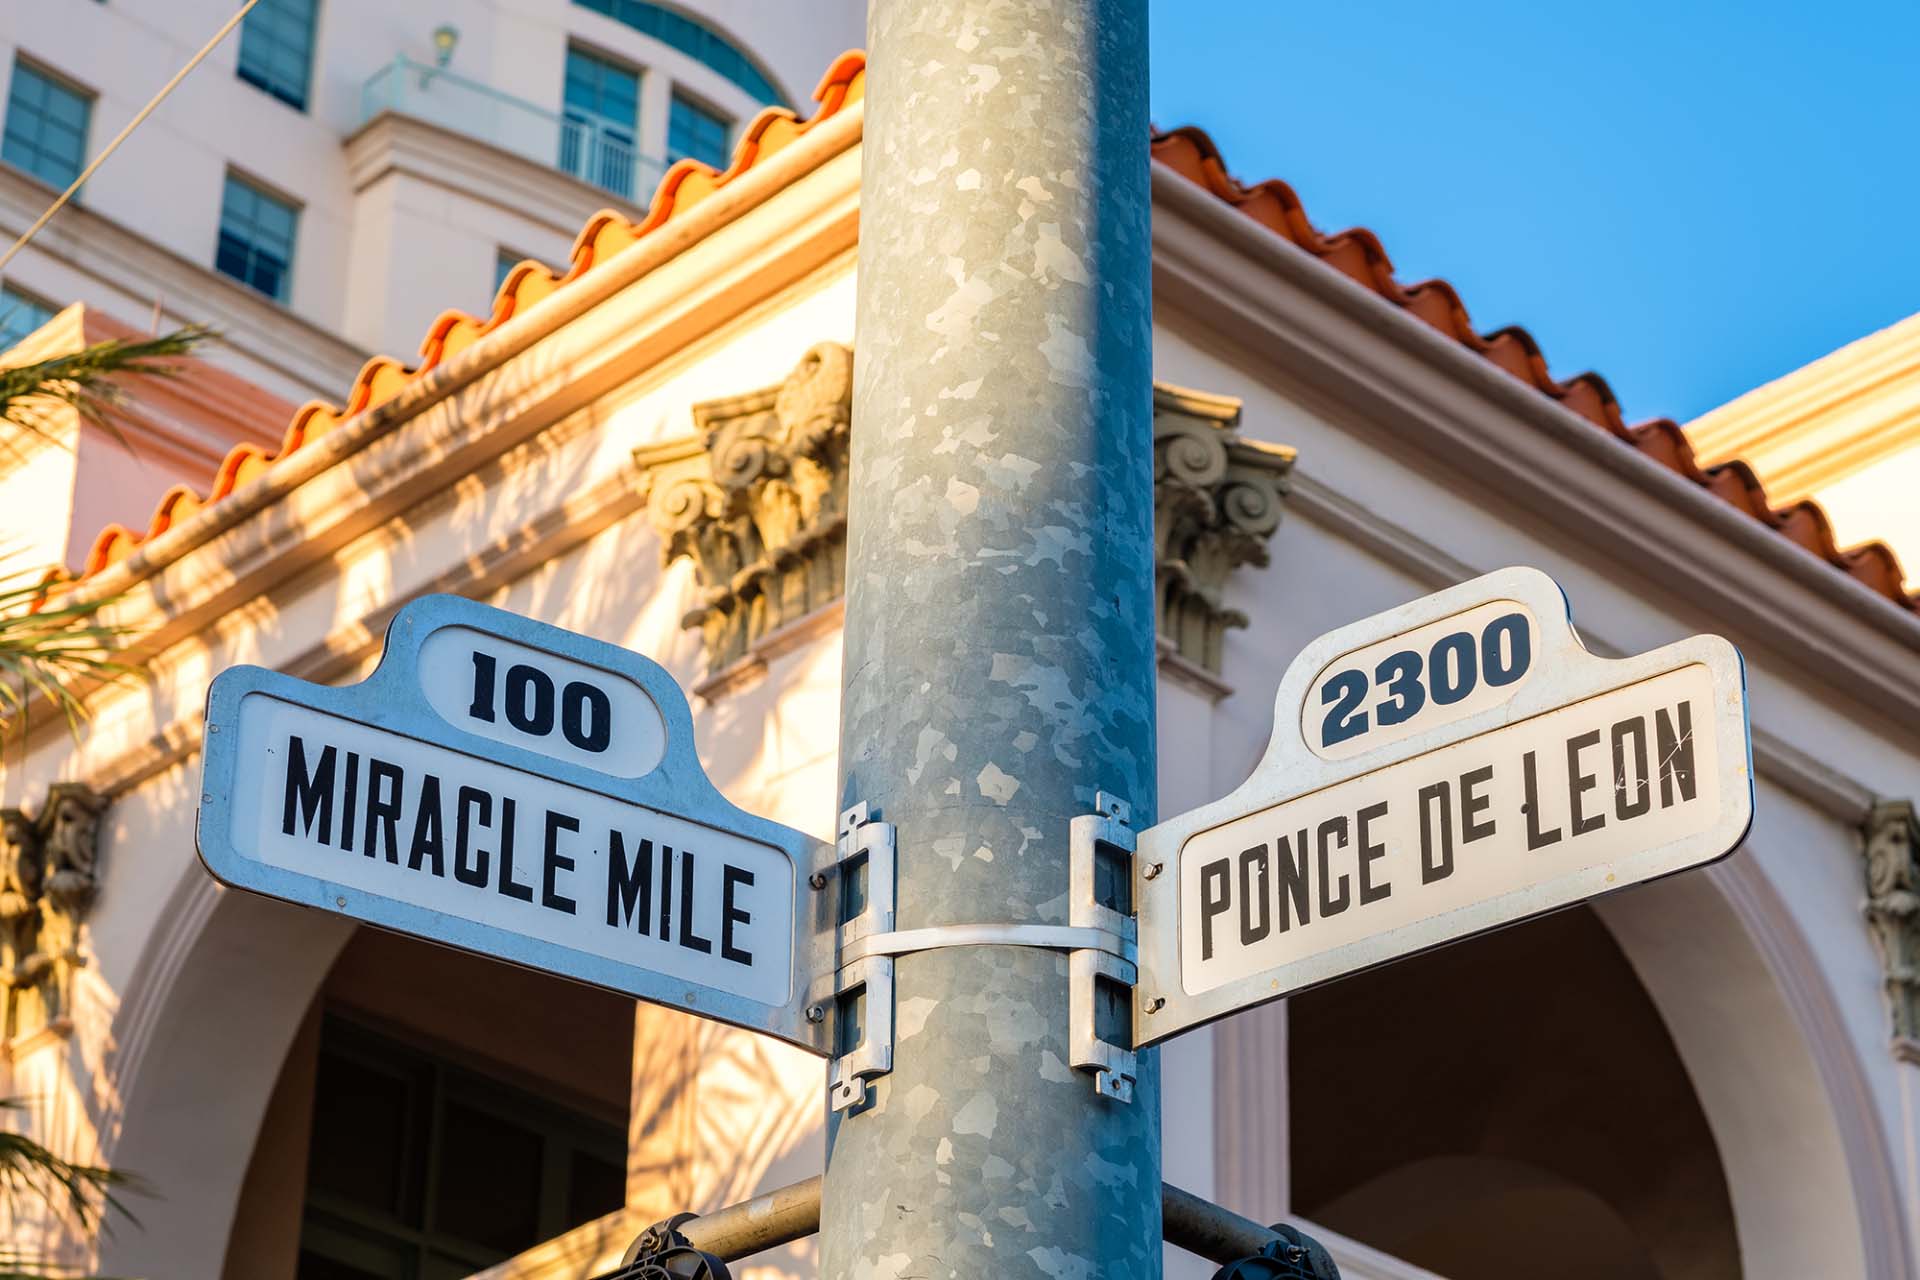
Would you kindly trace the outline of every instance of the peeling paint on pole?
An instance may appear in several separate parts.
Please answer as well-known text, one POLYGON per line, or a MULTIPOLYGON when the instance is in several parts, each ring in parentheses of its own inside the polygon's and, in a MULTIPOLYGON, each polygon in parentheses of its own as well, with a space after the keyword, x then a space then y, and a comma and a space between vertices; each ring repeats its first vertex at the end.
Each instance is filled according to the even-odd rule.
MULTIPOLYGON (((1096 787, 1128 799, 1138 826, 1154 820, 1154 653, 1146 2, 1142 0, 876 0, 870 4, 842 737, 843 807, 864 800, 899 832, 898 929, 976 923, 1067 923, 1069 819, 1092 810, 1096 787)), ((822 1276, 868 1280, 908 1277, 1153 1277, 1160 1274, 1159 1106, 1155 1055, 1144 1054, 1131 1106, 1096 1096, 1089 1077, 1068 1067, 1068 978, 1064 953, 987 945, 902 955, 896 967, 898 1030, 893 1072, 876 1080, 868 1110, 831 1117, 823 1212, 822 1276)))

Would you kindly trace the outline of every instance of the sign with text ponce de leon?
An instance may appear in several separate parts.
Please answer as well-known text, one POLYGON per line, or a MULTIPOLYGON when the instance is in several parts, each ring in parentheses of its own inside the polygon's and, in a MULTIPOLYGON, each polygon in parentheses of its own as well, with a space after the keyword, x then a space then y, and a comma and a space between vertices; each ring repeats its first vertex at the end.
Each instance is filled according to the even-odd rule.
POLYGON ((736 809, 713 788, 696 759, 686 698, 663 668, 625 650, 457 597, 431 595, 396 614, 379 668, 361 685, 331 689, 251 666, 221 672, 211 686, 197 843, 204 863, 224 883, 751 1027, 822 1052, 819 1029, 805 1020, 799 904, 817 843, 802 833, 736 809))
POLYGON ((1145 1045, 1225 1014, 1385 961, 1714 860, 1735 848, 1750 825, 1753 806, 1742 661, 1731 643, 1700 635, 1621 661, 1594 656, 1578 641, 1559 586, 1537 570, 1508 568, 1328 634, 1303 651, 1280 684, 1273 741, 1251 777, 1233 794, 1143 832, 1138 860, 1164 869, 1142 885, 1136 1039, 1145 1045))

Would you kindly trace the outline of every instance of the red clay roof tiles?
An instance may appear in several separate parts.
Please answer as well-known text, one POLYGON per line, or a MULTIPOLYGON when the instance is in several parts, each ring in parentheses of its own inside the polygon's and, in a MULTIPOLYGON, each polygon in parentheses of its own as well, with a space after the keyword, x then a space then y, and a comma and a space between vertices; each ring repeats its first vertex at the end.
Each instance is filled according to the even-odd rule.
POLYGON ((1570 409, 1619 440, 1697 484, 1904 608, 1917 609, 1917 600, 1906 595, 1897 558, 1884 543, 1872 542, 1848 549, 1838 548, 1824 511, 1810 499, 1775 509, 1751 468, 1737 460, 1702 469, 1678 423, 1664 418, 1628 426, 1606 381, 1593 372, 1555 380, 1535 340, 1522 328, 1510 327, 1479 334, 1454 289, 1442 279, 1403 285, 1374 234, 1362 227, 1325 235, 1312 224, 1292 188, 1277 179, 1246 187, 1231 176, 1211 139, 1198 128, 1186 127, 1154 135, 1153 158, 1386 299, 1570 409))
POLYGON ((594 215, 576 238, 567 268, 559 274, 532 260, 517 264, 501 283, 490 314, 483 319, 449 309, 435 321, 421 344, 419 364, 409 367, 388 356, 374 357, 361 369, 342 407, 311 401, 295 413, 276 452, 250 444, 236 445, 219 467, 205 498, 182 485, 167 493, 141 533, 120 524, 109 525, 95 538, 78 577, 85 579, 128 557, 144 542, 261 475, 271 465, 334 430, 353 417, 394 397, 401 389, 508 321, 632 246, 646 235, 693 206, 864 94, 864 53, 852 50, 836 59, 813 94, 819 108, 805 122, 783 108, 767 108, 745 129, 725 172, 688 159, 670 168, 656 190, 647 215, 637 224, 610 210, 594 215))
MULTIPOLYGON (((1894 553, 1879 541, 1844 550, 1835 545, 1830 523, 1812 500, 1774 509, 1753 471, 1738 460, 1702 469, 1679 425, 1666 418, 1628 426, 1606 381, 1592 372, 1556 380, 1533 337, 1517 326, 1479 334, 1453 287, 1441 279, 1403 285, 1376 236, 1362 227, 1325 235, 1312 224, 1292 189, 1276 179, 1245 187, 1229 174, 1216 147, 1202 130, 1187 127, 1153 135, 1152 157, 1377 294, 1387 299, 1647 456, 1700 485, 1886 598, 1913 610, 1917 602, 1902 591, 1902 574, 1894 553)), ((434 323, 421 346, 421 362, 412 367, 378 356, 362 368, 342 408, 313 401, 296 412, 276 453, 241 443, 224 460, 205 499, 181 486, 164 497, 142 533, 112 524, 95 539, 80 576, 88 577, 125 558, 148 539, 260 475, 268 466, 392 395, 500 325, 603 263, 864 94, 864 54, 853 50, 836 60, 815 92, 818 110, 804 123, 785 110, 770 107, 747 128, 724 173, 684 160, 667 172, 644 219, 636 224, 610 211, 594 216, 576 239, 568 268, 558 275, 536 262, 523 262, 507 275, 485 320, 450 310, 434 323)))

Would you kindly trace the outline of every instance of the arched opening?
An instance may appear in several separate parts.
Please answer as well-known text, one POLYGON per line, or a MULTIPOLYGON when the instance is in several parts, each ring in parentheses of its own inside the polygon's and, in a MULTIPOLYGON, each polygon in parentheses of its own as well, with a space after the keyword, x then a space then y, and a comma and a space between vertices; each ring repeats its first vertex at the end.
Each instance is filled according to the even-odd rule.
POLYGON ((1663 1021, 1619 946, 1591 910, 1578 908, 1345 980, 1290 1000, 1291 1143, 1294 1208, 1307 1217, 1455 1280, 1521 1280, 1532 1277, 1730 1280, 1743 1274, 1731 1200, 1712 1130, 1663 1021))
POLYGON ((627 1106, 631 1081, 633 1002, 623 997, 377 930, 361 929, 347 942, 305 1014, 276 1080, 242 1186, 223 1268, 226 1280, 452 1280, 482 1269, 623 1205, 627 1106))

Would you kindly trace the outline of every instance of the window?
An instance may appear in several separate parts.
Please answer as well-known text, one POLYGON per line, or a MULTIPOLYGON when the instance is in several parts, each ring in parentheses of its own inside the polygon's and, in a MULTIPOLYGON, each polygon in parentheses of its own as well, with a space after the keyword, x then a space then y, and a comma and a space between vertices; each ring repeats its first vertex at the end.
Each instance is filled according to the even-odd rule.
POLYGON ((13 71, 0 158, 59 189, 70 185, 84 167, 92 98, 26 63, 16 59, 13 71))
POLYGON ((297 207, 230 173, 226 179, 215 266, 218 270, 281 302, 289 296, 297 214, 297 207))
POLYGON ((500 288, 505 282, 512 269, 529 257, 502 246, 497 252, 493 282, 493 296, 497 296, 500 288))
POLYGON ((643 0, 574 0, 578 5, 594 10, 696 58, 763 103, 775 105, 789 105, 770 79, 740 50, 728 40, 690 18, 643 0))
POLYGON ((688 158, 699 160, 717 169, 725 169, 729 160, 729 124, 726 118, 688 99, 676 92, 672 98, 669 122, 669 163, 688 158))
POLYGON ((239 77, 296 108, 304 111, 309 91, 317 0, 261 0, 242 23, 238 70, 239 77))
POLYGON ((40 299, 17 289, 10 285, 0 285, 0 351, 10 350, 52 318, 56 309, 40 299))
POLYGON ((621 1127, 479 1074, 333 1016, 323 1022, 314 1097, 308 1176, 297 1280, 457 1280, 622 1206, 624 1199, 625 1135, 621 1127))
POLYGON ((582 49, 570 47, 567 54, 559 167, 617 195, 632 198, 637 168, 638 72, 582 49))

